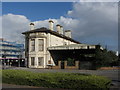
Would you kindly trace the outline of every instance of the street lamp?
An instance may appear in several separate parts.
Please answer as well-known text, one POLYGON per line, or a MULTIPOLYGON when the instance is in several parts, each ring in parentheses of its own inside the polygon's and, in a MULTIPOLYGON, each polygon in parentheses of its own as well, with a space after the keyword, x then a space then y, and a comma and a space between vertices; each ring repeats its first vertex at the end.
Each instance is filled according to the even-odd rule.
POLYGON ((3 69, 5 69, 6 65, 5 61, 6 59, 6 55, 5 52, 2 56, 3 60, 3 69))

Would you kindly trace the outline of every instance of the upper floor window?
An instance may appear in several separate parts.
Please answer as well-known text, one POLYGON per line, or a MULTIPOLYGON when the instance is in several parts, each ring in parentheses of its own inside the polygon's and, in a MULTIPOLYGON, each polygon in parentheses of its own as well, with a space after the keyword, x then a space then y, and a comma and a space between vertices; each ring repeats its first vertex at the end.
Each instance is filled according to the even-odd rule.
POLYGON ((35 39, 31 39, 31 51, 35 51, 35 39))
POLYGON ((43 51, 44 49, 44 40, 43 39, 39 39, 38 42, 38 49, 39 51, 43 51))

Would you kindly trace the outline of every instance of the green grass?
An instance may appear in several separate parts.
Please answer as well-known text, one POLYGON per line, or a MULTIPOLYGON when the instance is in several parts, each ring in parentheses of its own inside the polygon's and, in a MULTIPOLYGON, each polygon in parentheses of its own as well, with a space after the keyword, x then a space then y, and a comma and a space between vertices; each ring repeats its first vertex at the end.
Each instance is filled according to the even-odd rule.
POLYGON ((3 83, 7 83, 14 84, 22 85, 37 86, 41 87, 56 88, 60 88, 75 89, 79 89, 83 88, 82 90, 86 88, 91 88, 93 90, 94 87, 95 90, 101 88, 106 90, 107 89, 110 87, 111 80, 110 80, 106 78, 101 76, 91 75, 78 74, 72 73, 34 73, 29 71, 21 70, 3 70, 2 73, 2 77, 3 83))

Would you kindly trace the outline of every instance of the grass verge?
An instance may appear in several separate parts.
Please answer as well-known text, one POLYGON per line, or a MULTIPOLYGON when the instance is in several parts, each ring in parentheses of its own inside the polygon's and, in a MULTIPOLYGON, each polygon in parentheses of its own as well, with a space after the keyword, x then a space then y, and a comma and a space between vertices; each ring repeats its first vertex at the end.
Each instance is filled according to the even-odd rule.
POLYGON ((34 73, 29 71, 21 70, 2 70, 2 79, 3 83, 15 84, 19 85, 23 85, 36 86, 52 88, 60 88, 73 89, 77 89, 77 90, 82 88, 82 90, 88 88, 92 90, 95 89, 95 90, 100 89, 100 88, 105 90, 109 89, 111 81, 111 80, 108 79, 104 77, 100 76, 93 75, 89 75, 73 73, 34 73))

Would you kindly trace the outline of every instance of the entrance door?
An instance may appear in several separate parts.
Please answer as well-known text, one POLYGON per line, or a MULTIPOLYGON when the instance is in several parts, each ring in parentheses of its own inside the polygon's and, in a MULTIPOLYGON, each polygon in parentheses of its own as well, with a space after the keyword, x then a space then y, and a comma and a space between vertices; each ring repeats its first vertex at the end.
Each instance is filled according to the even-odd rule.
POLYGON ((38 66, 43 66, 43 57, 38 57, 38 66))

